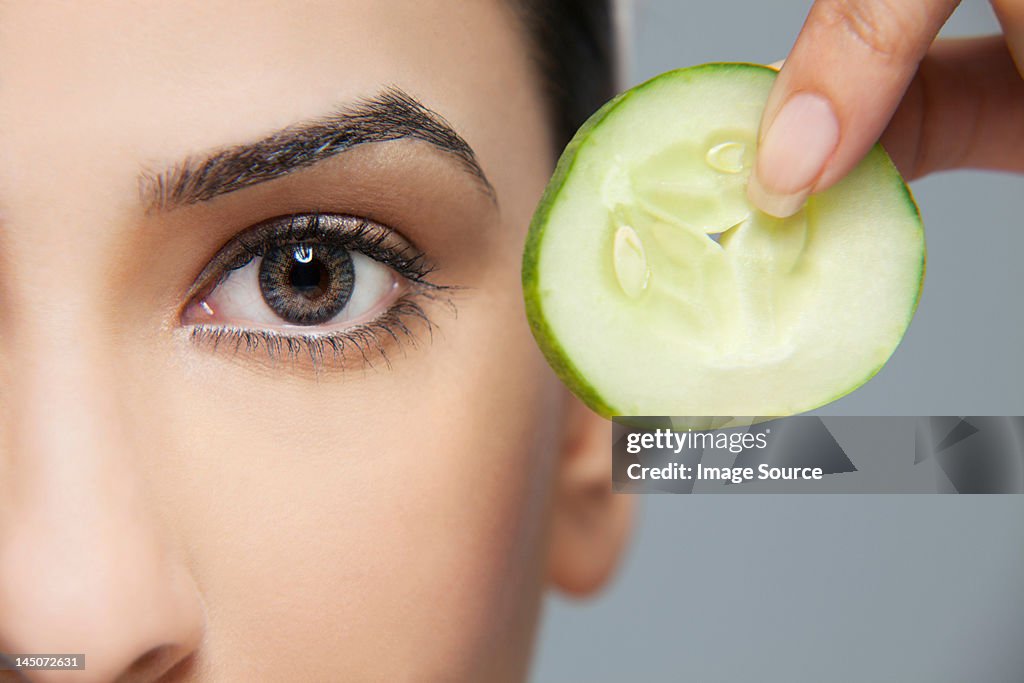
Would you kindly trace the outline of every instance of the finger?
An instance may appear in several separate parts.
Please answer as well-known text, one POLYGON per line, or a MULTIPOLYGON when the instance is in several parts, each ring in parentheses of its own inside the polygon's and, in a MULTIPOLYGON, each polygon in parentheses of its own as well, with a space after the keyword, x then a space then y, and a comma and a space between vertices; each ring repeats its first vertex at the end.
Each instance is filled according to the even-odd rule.
POLYGON ((937 171, 955 168, 978 168, 1024 172, 1024 83, 1001 35, 986 38, 939 41, 924 60, 905 97, 882 138, 882 143, 904 176, 909 180, 937 171))
POLYGON ((762 118, 758 157, 747 191, 752 203, 772 215, 787 216, 797 212, 810 193, 828 188, 852 169, 878 139, 901 99, 927 49, 959 0, 817 0, 774 86, 762 118))
POLYGON ((1024 74, 1024 0, 992 0, 992 4, 1003 30, 1009 48, 1016 61, 1018 71, 1024 74))

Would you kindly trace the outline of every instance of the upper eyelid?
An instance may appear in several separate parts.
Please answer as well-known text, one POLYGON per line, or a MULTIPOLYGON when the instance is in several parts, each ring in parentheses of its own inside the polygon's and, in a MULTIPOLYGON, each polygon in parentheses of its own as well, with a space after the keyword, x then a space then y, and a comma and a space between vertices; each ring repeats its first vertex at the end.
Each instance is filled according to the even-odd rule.
POLYGON ((202 292, 219 285, 232 271, 245 265, 261 255, 264 248, 293 241, 321 239, 348 242, 346 248, 361 252, 398 271, 400 275, 424 285, 433 286, 426 278, 434 269, 426 254, 398 232, 381 224, 357 216, 314 212, 274 217, 252 225, 234 236, 223 246, 203 269, 185 296, 186 306, 202 292), (388 237, 401 242, 396 246, 383 246, 388 237))

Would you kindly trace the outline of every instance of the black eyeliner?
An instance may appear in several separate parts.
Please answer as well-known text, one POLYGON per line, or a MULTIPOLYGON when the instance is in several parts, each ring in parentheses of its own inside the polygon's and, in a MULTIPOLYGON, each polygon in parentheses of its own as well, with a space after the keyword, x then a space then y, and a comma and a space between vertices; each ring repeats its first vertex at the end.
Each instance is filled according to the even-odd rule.
POLYGON ((272 249, 295 244, 310 243, 326 243, 361 253, 394 270, 409 281, 428 286, 435 286, 426 279, 435 269, 423 252, 388 228, 363 218, 340 214, 310 213, 282 216, 262 221, 232 238, 218 253, 197 279, 187 298, 191 300, 202 290, 209 290, 223 282, 232 271, 242 268, 272 249))

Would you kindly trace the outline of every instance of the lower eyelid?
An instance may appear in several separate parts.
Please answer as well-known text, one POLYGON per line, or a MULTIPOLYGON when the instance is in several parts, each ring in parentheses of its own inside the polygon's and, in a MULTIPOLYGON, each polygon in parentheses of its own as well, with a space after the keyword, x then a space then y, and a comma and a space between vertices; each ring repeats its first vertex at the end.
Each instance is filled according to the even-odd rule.
POLYGON ((446 288, 426 287, 413 283, 395 301, 370 321, 348 325, 338 330, 319 333, 287 333, 268 328, 248 329, 214 325, 195 325, 186 333, 193 343, 215 351, 222 350, 247 366, 252 360, 258 366, 275 367, 279 361, 289 361, 289 368, 300 371, 311 371, 318 377, 321 371, 353 369, 358 367, 391 369, 395 350, 407 346, 418 349, 425 338, 429 343, 435 339, 435 325, 424 309, 424 302, 440 303, 454 315, 455 303, 443 293, 446 288))

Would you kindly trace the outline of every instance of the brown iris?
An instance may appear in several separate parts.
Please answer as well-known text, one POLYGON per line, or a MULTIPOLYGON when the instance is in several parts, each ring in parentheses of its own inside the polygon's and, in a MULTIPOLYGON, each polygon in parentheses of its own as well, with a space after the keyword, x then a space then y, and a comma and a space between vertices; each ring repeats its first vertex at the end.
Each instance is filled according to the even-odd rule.
POLYGON ((326 322, 337 315, 349 301, 354 287, 355 277, 353 262, 350 253, 344 248, 321 243, 287 245, 270 250, 262 256, 259 273, 259 280, 262 296, 274 312, 287 322, 296 325, 314 325, 326 322))

